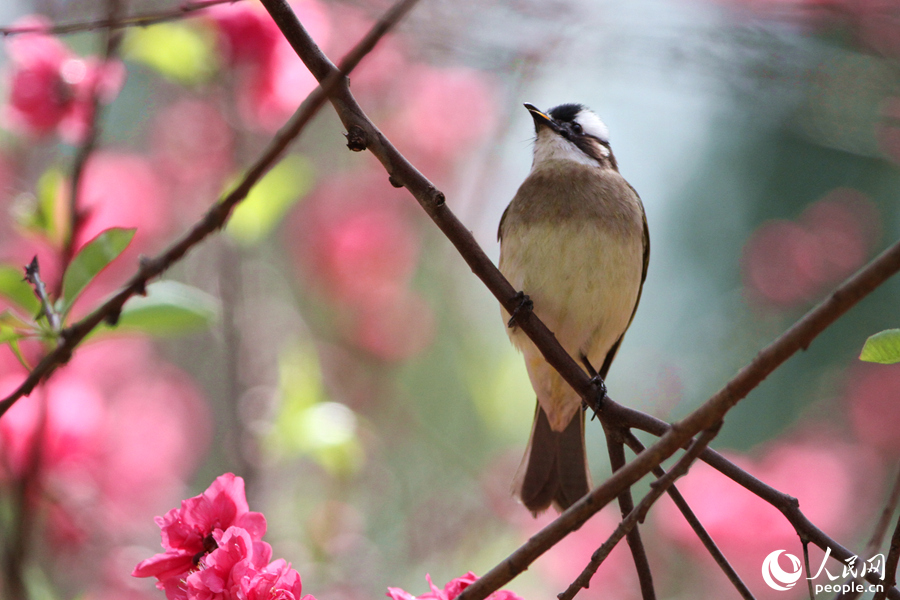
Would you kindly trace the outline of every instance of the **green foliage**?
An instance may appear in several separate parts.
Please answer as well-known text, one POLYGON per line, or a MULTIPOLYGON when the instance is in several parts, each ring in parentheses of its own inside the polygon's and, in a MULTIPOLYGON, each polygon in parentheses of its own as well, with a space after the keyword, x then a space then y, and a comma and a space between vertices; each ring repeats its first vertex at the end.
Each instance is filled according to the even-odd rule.
POLYGON ((213 50, 214 39, 211 32, 184 23, 164 23, 145 28, 130 28, 124 43, 124 53, 127 58, 140 62, 152 68, 165 77, 180 83, 191 84, 202 82, 210 78, 217 64, 213 50))
POLYGON ((41 308, 41 304, 30 285, 23 279, 23 269, 8 265, 0 265, 0 295, 11 301, 18 307, 22 309, 28 314, 33 316, 37 315, 41 308))
POLYGON ((61 314, 66 315, 79 295, 90 282, 113 260, 118 257, 131 241, 136 229, 112 228, 102 232, 86 244, 75 256, 67 268, 63 277, 63 285, 61 314))
POLYGON ((237 206, 228 223, 227 232, 238 241, 247 245, 254 244, 267 235, 281 219, 284 214, 311 189, 314 179, 312 165, 304 156, 294 154, 286 157, 266 174, 258 184, 252 188, 246 198, 237 206))
POLYGON ((860 355, 860 360, 868 362, 872 362, 884 364, 892 364, 900 362, 900 329, 889 329, 870 336, 866 341, 860 355))
POLYGON ((207 329, 219 318, 220 307, 217 299, 194 287, 173 281, 160 281, 149 285, 147 289, 147 296, 134 296, 125 304, 117 325, 117 330, 130 330, 139 331, 159 337, 171 337, 183 335, 207 329))

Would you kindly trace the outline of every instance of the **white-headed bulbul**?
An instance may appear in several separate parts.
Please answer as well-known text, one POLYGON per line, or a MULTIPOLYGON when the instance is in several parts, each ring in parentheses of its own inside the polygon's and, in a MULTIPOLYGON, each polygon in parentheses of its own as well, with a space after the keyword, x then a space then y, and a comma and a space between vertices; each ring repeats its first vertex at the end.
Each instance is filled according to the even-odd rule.
MULTIPOLYGON (((604 379, 635 313, 647 271, 649 256, 649 234, 643 206, 638 194, 621 175, 610 147, 606 125, 592 112, 580 104, 562 104, 545 113, 526 103, 536 129, 532 170, 501 217, 498 235, 501 246, 499 269, 516 289, 523 291, 532 302, 533 311, 554 334, 564 349, 576 360, 604 379)), ((503 309, 511 342, 522 351, 532 386, 537 394, 537 407, 528 447, 515 481, 516 492, 525 506, 536 514, 553 504, 560 512, 588 493, 591 485, 584 444, 585 421, 581 398, 545 360, 531 341, 503 309)))

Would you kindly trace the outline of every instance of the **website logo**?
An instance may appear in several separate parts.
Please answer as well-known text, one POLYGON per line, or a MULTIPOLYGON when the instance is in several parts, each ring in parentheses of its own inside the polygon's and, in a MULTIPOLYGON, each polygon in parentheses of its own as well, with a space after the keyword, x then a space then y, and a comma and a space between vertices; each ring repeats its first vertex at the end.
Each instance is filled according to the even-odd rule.
MULTIPOLYGON (((839 574, 832 574, 825 566, 831 555, 831 549, 827 548, 821 564, 815 575, 806 577, 807 580, 816 580, 824 573, 828 583, 811 585, 814 590, 814 594, 836 592, 846 594, 850 593, 877 592, 883 591, 883 584, 873 583, 875 576, 883 582, 885 578, 885 558, 883 554, 877 554, 863 561, 856 555, 846 558, 839 574)), ((764 560, 762 566, 762 575, 765 582, 771 589, 778 591, 789 591, 803 575, 801 561, 795 556, 781 549, 771 552, 764 560), (779 558, 783 553, 792 566, 789 571, 784 570, 779 562, 779 558)))
POLYGON ((776 550, 769 554, 764 560, 762 566, 762 575, 765 582, 770 588, 780 591, 786 591, 790 589, 795 585, 802 575, 802 568, 800 560, 795 556, 784 551, 786 550, 776 550), (791 562, 792 572, 785 571, 780 565, 778 559, 782 553, 791 562))

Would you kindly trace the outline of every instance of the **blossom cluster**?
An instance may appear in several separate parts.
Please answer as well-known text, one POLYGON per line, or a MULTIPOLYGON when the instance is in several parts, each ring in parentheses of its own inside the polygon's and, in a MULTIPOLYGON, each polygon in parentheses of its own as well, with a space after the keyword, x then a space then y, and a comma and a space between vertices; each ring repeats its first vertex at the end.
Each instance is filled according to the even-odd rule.
MULTIPOLYGON (((229 472, 220 476, 200 495, 182 501, 181 506, 155 519, 161 530, 162 546, 167 550, 137 564, 132 574, 136 577, 157 577, 157 588, 164 590, 169 600, 301 600, 302 590, 300 574, 283 559, 271 561, 272 547, 262 540, 266 530, 266 519, 261 513, 249 511, 243 479, 229 472)), ((471 571, 461 577, 453 579, 441 589, 433 584, 430 575, 425 575, 431 591, 417 597, 399 588, 389 587, 386 595, 393 600, 452 600, 478 579, 471 571)), ((522 600, 511 591, 501 590, 489 595, 487 600, 522 600)), ((303 600, 316 600, 312 595, 306 595, 303 600)))
POLYGON ((242 478, 228 473, 217 478, 207 490, 200 495, 183 501, 180 506, 155 519, 161 530, 162 545, 167 550, 137 564, 132 574, 136 577, 157 577, 157 588, 164 590, 169 600, 300 600, 302 588, 299 574, 283 559, 271 561, 272 547, 261 540, 266 530, 266 521, 261 513, 249 511, 242 478))

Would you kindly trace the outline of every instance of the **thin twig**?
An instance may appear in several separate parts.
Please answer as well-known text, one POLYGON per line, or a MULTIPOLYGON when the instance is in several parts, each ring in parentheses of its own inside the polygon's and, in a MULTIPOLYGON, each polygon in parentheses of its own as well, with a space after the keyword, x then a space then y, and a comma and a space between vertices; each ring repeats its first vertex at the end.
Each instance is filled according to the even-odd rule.
MULTIPOLYGON (((863 562, 874 556, 882 543, 884 535, 889 527, 891 518, 900 502, 900 470, 897 475, 887 500, 871 536, 861 557, 863 562)), ((854 600, 860 596, 861 592, 856 590, 856 586, 852 586, 853 590, 838 595, 835 600, 854 600)), ((857 582, 860 578, 856 578, 852 581, 857 582)))
POLYGON ((147 283, 164 272, 201 241, 224 225, 235 206, 246 197, 249 191, 275 163, 289 145, 301 132, 325 102, 329 93, 346 80, 346 76, 412 6, 417 0, 403 0, 393 6, 385 15, 347 55, 341 62, 341 67, 327 77, 304 101, 288 122, 273 139, 237 185, 212 206, 193 227, 155 257, 142 260, 139 270, 117 293, 80 321, 62 331, 62 342, 41 360, 20 385, 0 402, 0 418, 20 398, 30 393, 36 385, 47 377, 60 365, 68 361, 74 348, 100 323, 116 319, 126 301, 133 296, 145 293, 147 283))
MULTIPOLYGON (((752 593, 715 543, 676 486, 672 485, 667 491, 670 497, 703 545, 740 595, 745 600, 755 600, 752 593)), ((636 454, 641 452, 646 448, 634 434, 627 430, 623 439, 636 454)), ((661 466, 657 466, 652 472, 658 478, 663 477, 666 472, 661 466)))
MULTIPOLYGON (((652 573, 647 555, 637 526, 633 526, 626 532, 626 540, 633 558, 639 581, 643 600, 655 600, 655 593, 653 583, 652 573)), ((624 449, 624 441, 622 433, 618 428, 604 426, 609 457, 612 471, 614 472, 625 466, 626 460, 624 449)), ((622 516, 624 520, 634 509, 634 503, 630 488, 626 488, 617 498, 622 516)), ((600 563, 598 562, 582 587, 587 587, 587 583, 600 563)))
MULTIPOLYGON (((855 554, 814 525, 801 511, 797 499, 779 491, 745 471, 714 450, 706 449, 699 458, 721 473, 779 510, 793 527, 800 537, 807 539, 823 550, 831 549, 832 556, 837 560, 844 561, 852 558, 855 554)), ((604 406, 607 416, 635 428, 660 436, 669 431, 670 425, 645 413, 625 407, 612 401, 607 401, 604 406)), ((900 600, 900 590, 893 588, 888 591, 888 596, 894 600, 900 600)), ((865 579, 871 583, 876 584, 884 583, 870 572, 865 579)))
POLYGON ((637 507, 628 513, 613 533, 593 555, 590 562, 572 584, 563 592, 558 595, 559 600, 571 600, 580 589, 588 588, 590 580, 596 571, 615 546, 629 531, 633 531, 637 523, 643 521, 652 505, 670 488, 676 480, 687 472, 691 464, 706 447, 718 432, 721 425, 720 421, 711 428, 704 431, 691 445, 687 451, 678 461, 671 470, 653 483, 650 490, 637 507))
POLYGON ((809 558, 809 540, 805 538, 801 537, 801 541, 803 549, 804 565, 809 595, 810 600, 815 600, 815 596, 813 586, 809 558))
POLYGON ((10 26, 0 28, 0 36, 10 36, 31 33, 40 33, 50 35, 63 35, 100 29, 120 29, 139 26, 146 26, 195 16, 198 12, 216 5, 236 3, 242 0, 206 0, 194 2, 186 2, 177 8, 159 12, 130 16, 116 20, 107 18, 98 20, 56 25, 48 27, 36 26, 10 26))
MULTIPOLYGON (((88 130, 78 149, 73 164, 69 192, 69 226, 61 254, 61 262, 64 271, 73 258, 75 246, 84 216, 79 203, 81 182, 88 159, 95 149, 101 132, 101 113, 103 105, 101 93, 105 78, 102 74, 94 81, 90 96, 90 109, 88 130)), ((104 60, 98 69, 105 69, 115 60, 121 40, 121 33, 114 30, 122 8, 121 0, 107 0, 107 21, 109 25, 107 29, 104 44, 104 60)), ((58 294, 62 292, 62 276, 59 277, 58 294)))
POLYGON ((897 568, 900 561, 900 516, 894 529, 890 544, 889 552, 885 564, 885 574, 884 587, 876 593, 873 600, 884 600, 886 591, 893 588, 896 584, 897 568))

